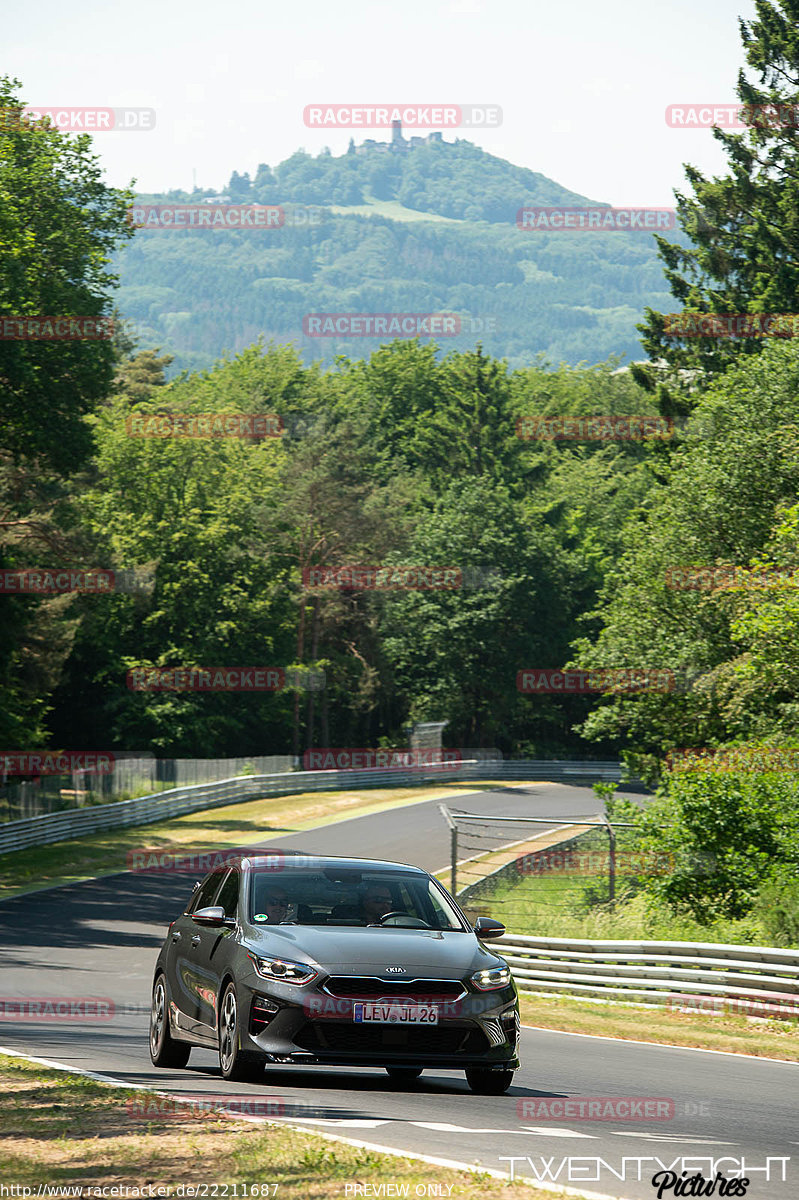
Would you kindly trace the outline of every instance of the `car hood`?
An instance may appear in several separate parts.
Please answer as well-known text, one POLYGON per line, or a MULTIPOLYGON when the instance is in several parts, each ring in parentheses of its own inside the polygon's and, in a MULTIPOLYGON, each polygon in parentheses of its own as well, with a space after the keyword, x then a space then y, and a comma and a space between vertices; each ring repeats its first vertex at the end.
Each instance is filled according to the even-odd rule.
POLYGON ((474 934, 463 932, 445 932, 403 929, 395 927, 378 929, 343 927, 286 926, 248 929, 245 936, 246 944, 258 955, 272 954, 313 964, 331 974, 361 974, 365 972, 401 979, 417 976, 425 978, 452 978, 496 964, 498 956, 483 948, 474 934), (404 971, 394 973, 388 968, 402 966, 404 971))

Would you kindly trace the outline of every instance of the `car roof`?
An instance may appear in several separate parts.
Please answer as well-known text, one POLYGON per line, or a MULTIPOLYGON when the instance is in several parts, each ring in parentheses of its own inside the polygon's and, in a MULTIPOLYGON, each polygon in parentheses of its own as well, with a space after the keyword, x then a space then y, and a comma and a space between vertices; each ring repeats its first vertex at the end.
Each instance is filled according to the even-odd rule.
POLYGON ((394 870, 398 869, 423 875, 429 874, 421 868, 410 864, 384 860, 309 854, 301 851, 289 851, 277 848, 249 849, 241 861, 243 869, 258 870, 257 859, 279 855, 286 857, 285 869, 291 870, 293 864, 290 859, 295 856, 299 861, 295 864, 299 868, 323 869, 336 867, 347 870, 394 870))

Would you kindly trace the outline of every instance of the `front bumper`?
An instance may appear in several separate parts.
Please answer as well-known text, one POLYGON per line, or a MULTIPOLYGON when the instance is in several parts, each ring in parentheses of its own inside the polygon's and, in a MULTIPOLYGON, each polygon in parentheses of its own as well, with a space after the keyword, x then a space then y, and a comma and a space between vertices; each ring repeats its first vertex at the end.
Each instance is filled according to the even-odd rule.
MULTIPOLYGON (((354 1020, 355 998, 333 1000, 317 987, 300 989, 259 979, 249 990, 246 1009, 247 1019, 241 1031, 242 1048, 265 1056, 268 1061, 359 1066, 399 1066, 446 1069, 478 1068, 504 1070, 518 1068, 519 1021, 517 997, 513 985, 492 993, 468 993, 455 1003, 440 1003, 437 1025, 411 1025, 392 1023, 359 1023, 354 1020)), ((429 1003, 429 997, 419 998, 420 1003, 429 1003)), ((364 1000, 374 1000, 375 996, 364 996, 364 1000)))

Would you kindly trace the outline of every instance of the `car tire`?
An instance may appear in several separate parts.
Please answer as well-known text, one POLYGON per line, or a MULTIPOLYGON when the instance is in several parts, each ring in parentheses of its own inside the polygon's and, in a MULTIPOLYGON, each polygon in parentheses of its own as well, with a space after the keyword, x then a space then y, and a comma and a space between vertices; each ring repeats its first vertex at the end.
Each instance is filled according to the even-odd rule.
POLYGON ((511 1085, 514 1077, 514 1070, 491 1070, 476 1068, 465 1071, 467 1082, 472 1092, 482 1095, 500 1095, 505 1093, 511 1085))
POLYGON ((151 1011, 149 1040, 151 1061, 158 1068, 181 1068, 187 1065, 192 1048, 188 1043, 180 1042, 172 1038, 169 1028, 168 1003, 165 978, 163 974, 159 974, 154 982, 151 1011))
POLYGON ((262 1076, 266 1060, 265 1056, 240 1050, 240 1013, 235 986, 230 982, 224 991, 219 1009, 218 1024, 218 1041, 220 1069, 223 1077, 228 1080, 255 1082, 262 1076))
POLYGON ((385 1067, 386 1071, 392 1083, 396 1085, 405 1087, 410 1086, 421 1076, 423 1068, 403 1067, 385 1067))

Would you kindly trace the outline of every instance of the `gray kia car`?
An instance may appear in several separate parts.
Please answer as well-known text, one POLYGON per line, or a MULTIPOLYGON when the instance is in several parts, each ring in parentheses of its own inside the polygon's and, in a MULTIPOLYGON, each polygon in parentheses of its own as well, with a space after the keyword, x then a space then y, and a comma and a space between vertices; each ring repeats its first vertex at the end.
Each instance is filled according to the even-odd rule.
POLYGON ((185 1067, 193 1045, 216 1049, 224 1078, 257 1080, 266 1064, 323 1064, 384 1068, 396 1084, 410 1084, 426 1068, 463 1070, 471 1090, 484 1094, 504 1094, 518 1066, 519 1019, 517 994, 507 963, 481 943, 504 933, 502 924, 481 916, 473 927, 439 881, 420 868, 380 861, 308 856, 267 850, 235 859, 208 874, 195 888, 184 913, 171 924, 154 972, 150 1041, 151 1060, 157 1067, 185 1067))

